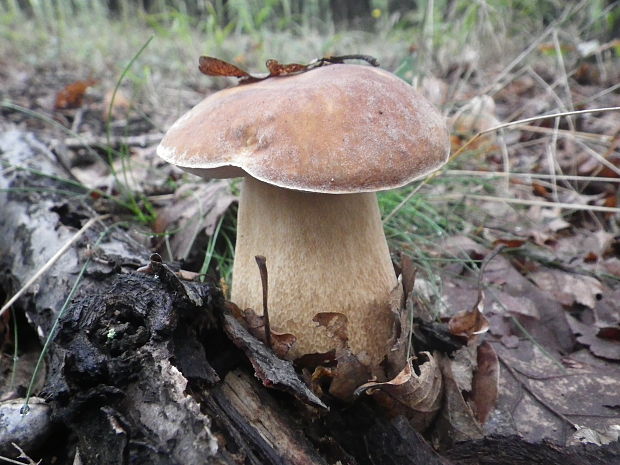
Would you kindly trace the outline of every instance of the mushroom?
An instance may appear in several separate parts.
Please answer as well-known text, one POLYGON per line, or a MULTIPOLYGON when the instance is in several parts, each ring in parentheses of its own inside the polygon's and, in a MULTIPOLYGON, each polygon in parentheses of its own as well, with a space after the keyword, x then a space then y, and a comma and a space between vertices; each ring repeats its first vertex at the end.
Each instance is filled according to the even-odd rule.
POLYGON ((295 335, 297 341, 287 356, 294 359, 306 354, 329 352, 341 344, 328 329, 317 324, 314 317, 320 313, 339 313, 346 317, 349 349, 374 374, 386 356, 393 341, 393 314, 390 308, 390 293, 398 285, 384 233, 375 191, 400 187, 435 170, 445 163, 449 150, 449 141, 444 119, 436 109, 410 86, 389 72, 368 66, 339 64, 322 67, 295 75, 277 77, 220 91, 209 96, 182 117, 169 129, 157 150, 159 157, 203 178, 244 177, 239 205, 231 300, 242 308, 251 308, 260 314, 262 307, 262 288, 254 256, 265 255, 269 272, 269 314, 272 328, 295 335))

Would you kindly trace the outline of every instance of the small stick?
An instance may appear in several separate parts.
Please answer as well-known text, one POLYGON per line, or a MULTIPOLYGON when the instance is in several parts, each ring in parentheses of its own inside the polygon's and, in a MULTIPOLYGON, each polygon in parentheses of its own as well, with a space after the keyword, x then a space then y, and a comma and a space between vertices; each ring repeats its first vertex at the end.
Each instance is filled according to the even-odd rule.
POLYGON ((257 264, 260 272, 262 288, 263 306, 263 313, 265 336, 265 342, 268 348, 272 348, 272 344, 268 308, 268 274, 266 264, 266 257, 258 254, 255 258, 257 264))
POLYGON ((473 308, 476 309, 482 301, 484 297, 483 288, 483 276, 488 263, 507 247, 501 243, 485 258, 479 270, 478 281, 478 294, 477 301, 473 308))
POLYGON ((6 302, 0 309, 0 316, 6 312, 40 277, 46 273, 83 234, 96 222, 108 218, 109 215, 104 215, 98 217, 92 218, 86 222, 84 226, 68 241, 23 285, 21 289, 6 302))

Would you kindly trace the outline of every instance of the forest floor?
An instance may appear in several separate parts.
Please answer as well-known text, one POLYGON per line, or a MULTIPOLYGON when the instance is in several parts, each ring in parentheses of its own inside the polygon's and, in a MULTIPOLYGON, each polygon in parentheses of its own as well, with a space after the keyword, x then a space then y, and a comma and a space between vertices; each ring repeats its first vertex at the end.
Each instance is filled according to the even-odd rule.
MULTIPOLYGON (((386 68, 413 82, 449 119, 454 159, 426 183, 379 195, 386 233, 398 269, 404 269, 402 256, 410 256, 417 271, 411 302, 417 312, 443 323, 482 311, 487 323, 460 331, 470 340, 469 348, 453 358, 454 392, 467 419, 450 419, 458 441, 494 434, 517 434, 534 442, 546 437, 564 445, 586 442, 604 444, 617 439, 620 431, 620 212, 620 54, 618 41, 569 41, 564 34, 541 34, 522 57, 518 52, 495 63, 474 50, 421 75, 408 60, 380 56, 380 46, 369 46, 386 68), (472 140, 476 133, 500 126, 472 140)), ((108 213, 131 224, 130 231, 144 246, 191 272, 207 272, 228 287, 233 253, 237 183, 225 181, 206 183, 165 164, 154 154, 159 141, 172 122, 208 94, 235 81, 199 75, 196 56, 188 60, 176 81, 168 68, 162 75, 148 57, 120 70, 126 75, 120 82, 106 69, 85 68, 73 60, 35 62, 21 59, 19 50, 0 56, 0 132, 16 127, 33 133, 51 149, 69 179, 88 188, 86 199, 100 213, 108 213), (187 200, 190 194, 203 200, 197 203, 187 200)), ((0 321, 0 347, 6 348, 1 369, 9 374, 12 345, 10 320, 0 321)), ((241 55, 228 59, 253 72, 255 60, 241 55)), ((299 55, 292 61, 309 62, 315 56, 299 55)), ((433 346, 423 336, 416 343, 433 346)), ((344 55, 346 43, 334 50, 344 55)))

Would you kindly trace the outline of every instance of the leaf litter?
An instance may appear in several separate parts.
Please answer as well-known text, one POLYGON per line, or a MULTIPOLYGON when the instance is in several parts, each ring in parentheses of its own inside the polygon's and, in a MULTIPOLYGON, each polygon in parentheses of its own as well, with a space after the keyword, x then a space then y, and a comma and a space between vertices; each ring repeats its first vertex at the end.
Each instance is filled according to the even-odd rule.
MULTIPOLYGON (((423 395, 412 395, 416 388, 432 386, 439 370, 445 394, 434 431, 444 425, 450 433, 436 439, 470 439, 493 433, 518 433, 534 441, 544 436, 563 442, 578 439, 578 433, 601 442, 614 435, 614 425, 619 423, 617 393, 620 376, 617 363, 618 332, 617 283, 601 277, 601 272, 620 277, 619 240, 607 227, 612 216, 571 213, 541 205, 518 209, 491 201, 486 203, 477 242, 466 236, 449 238, 435 256, 477 261, 489 256, 491 250, 481 245, 503 240, 513 249, 495 258, 481 275, 485 298, 477 300, 481 289, 476 271, 464 266, 446 267, 441 271, 442 295, 432 295, 429 275, 403 272, 405 306, 396 307, 394 340, 400 357, 407 346, 410 316, 419 335, 424 331, 427 344, 445 343, 444 352, 419 352, 416 370, 409 360, 393 373, 393 379, 374 384, 377 392, 402 389, 411 404, 441 397, 436 386, 423 395), (448 331, 451 322, 461 340, 457 344, 448 331), (488 321, 488 333, 482 334, 481 315, 488 321), (567 424, 577 431, 571 436, 564 430, 567 424), (425 306, 424 289, 433 303, 425 306), (433 315, 431 309, 441 309, 440 315, 433 315), (508 232, 510 223, 519 225, 508 232)), ((563 131, 569 131, 562 123, 557 151, 552 164, 546 154, 546 140, 555 130, 544 122, 526 130, 508 131, 504 134, 513 144, 509 169, 525 172, 570 173, 618 178, 617 138, 584 143, 563 131), (601 141, 610 147, 602 162, 591 155, 587 148, 601 146, 601 141)), ((548 102, 540 98, 537 69, 509 81, 495 96, 484 95, 463 108, 453 121, 461 134, 471 133, 507 119, 518 105, 518 117, 536 116, 547 110, 548 102)), ((550 183, 512 180, 506 183, 515 198, 571 202, 588 205, 613 206, 618 185, 601 182, 564 182, 559 178, 550 183)), ((205 214, 199 203, 190 208, 194 214, 183 217, 174 213, 174 205, 185 200, 183 190, 169 204, 169 210, 160 209, 160 231, 180 231, 172 237, 174 257, 183 258, 196 235, 190 217, 201 216, 198 229, 212 231, 214 220, 234 201, 227 192, 209 198, 220 204, 205 214)), ((370 377, 346 351, 346 325, 334 314, 325 313, 318 320, 343 342, 333 354, 318 354, 328 364, 316 378, 323 378, 334 366, 349 370, 354 380, 370 377)), ((606 113, 596 117, 577 117, 577 128, 583 132, 613 134, 619 126, 617 115, 606 113)), ((482 139, 476 148, 482 152, 486 169, 501 171, 507 168, 501 156, 501 140, 494 135, 482 139)), ((241 314, 256 339, 262 339, 263 323, 247 309, 241 314)), ((303 71, 303 65, 281 65, 277 62, 267 66, 271 76, 303 71)), ((95 171, 87 183, 104 187, 112 182, 95 171)), ((278 354, 283 356, 294 338, 286 337, 278 354)), ((593 95, 584 86, 573 89, 584 96, 593 95)), ((116 116, 124 117, 127 107, 121 105, 116 116)), ((471 96, 457 95, 456 100, 472 101, 471 96)), ((456 148, 466 139, 453 139, 456 148)), ((241 70, 240 78, 250 75, 241 70)), ((274 382, 267 377, 262 382, 274 382)))

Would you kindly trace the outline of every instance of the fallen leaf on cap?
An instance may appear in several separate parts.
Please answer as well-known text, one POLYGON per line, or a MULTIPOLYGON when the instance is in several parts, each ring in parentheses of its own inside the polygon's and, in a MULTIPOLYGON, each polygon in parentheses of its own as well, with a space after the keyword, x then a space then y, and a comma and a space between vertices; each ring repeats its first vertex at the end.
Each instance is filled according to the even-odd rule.
POLYGON ((88 79, 86 80, 79 80, 65 86, 61 91, 57 93, 54 106, 55 109, 72 109, 82 107, 83 98, 85 93, 88 88, 96 84, 98 81, 94 79, 88 79))
POLYGON ((232 64, 216 58, 207 56, 201 56, 199 59, 199 70, 204 74, 210 76, 232 77, 245 78, 250 78, 251 76, 245 71, 232 64))
POLYGON ((488 416, 495 407, 498 398, 499 386, 499 360, 495 351, 492 345, 485 341, 477 348, 477 368, 474 373, 472 383, 472 387, 470 399, 476 418, 481 424, 485 423, 488 416))
POLYGON ((240 83, 245 84, 260 81, 271 77, 284 76, 309 71, 316 68, 332 64, 341 64, 348 60, 356 59, 365 61, 374 67, 379 65, 376 59, 367 55, 347 55, 343 56, 335 56, 325 57, 314 60, 306 65, 294 63, 286 64, 282 64, 273 59, 266 60, 266 66, 269 71, 269 75, 257 77, 250 74, 237 66, 217 58, 202 55, 199 59, 199 70, 204 74, 209 76, 230 77, 236 77, 240 79, 240 83))
POLYGON ((403 370, 393 379, 387 382, 371 382, 360 385, 354 394, 358 395, 365 392, 370 395, 392 415, 404 415, 409 419, 416 430, 423 431, 430 425, 440 408, 443 394, 443 387, 441 372, 434 357, 428 352, 422 352, 418 355, 423 363, 418 364, 419 376, 414 370, 411 360, 407 362, 403 370))
POLYGON ((297 63, 287 64, 281 64, 277 61, 273 59, 268 59, 266 62, 266 66, 271 76, 279 76, 289 74, 296 73, 304 71, 308 68, 308 65, 296 64, 297 63))

